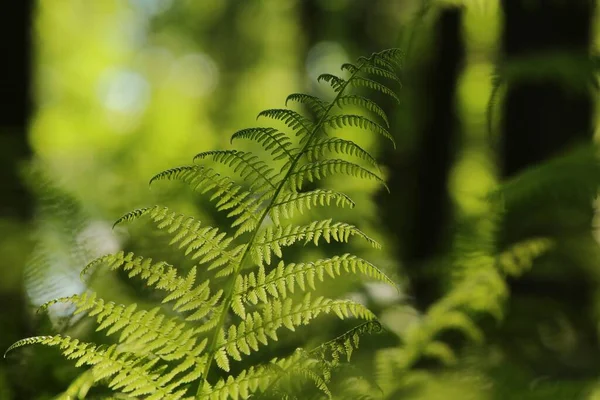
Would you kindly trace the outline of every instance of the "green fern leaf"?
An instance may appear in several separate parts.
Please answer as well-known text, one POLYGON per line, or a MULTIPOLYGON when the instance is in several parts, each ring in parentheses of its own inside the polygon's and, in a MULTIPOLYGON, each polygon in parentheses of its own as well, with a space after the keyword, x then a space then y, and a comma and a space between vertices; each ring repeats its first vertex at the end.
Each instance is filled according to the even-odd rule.
POLYGON ((348 105, 352 105, 360 107, 365 109, 379 116, 384 122, 387 128, 389 125, 389 121, 387 115, 383 109, 376 103, 369 99, 365 97, 358 95, 344 95, 346 96, 341 96, 336 100, 336 104, 339 108, 343 108, 348 105))
POLYGON ((401 84, 401 82, 397 75, 388 68, 382 68, 372 64, 368 63, 363 64, 360 68, 355 65, 350 63, 347 63, 342 65, 341 69, 349 71, 351 73, 355 73, 359 71, 368 73, 389 79, 401 84))
POLYGON ((292 218, 297 213, 302 214, 313 207, 320 206, 327 206, 334 205, 338 207, 343 207, 354 208, 355 204, 348 196, 342 193, 331 190, 321 189, 317 189, 309 192, 293 192, 287 193, 280 198, 282 199, 273 205, 269 215, 278 226, 282 217, 286 219, 292 218))
POLYGON ((236 236, 251 230, 257 225, 257 212, 263 207, 263 203, 272 193, 272 191, 251 194, 229 178, 220 175, 210 168, 195 165, 175 168, 161 172, 151 179, 150 183, 159 180, 167 179, 171 180, 175 179, 180 180, 188 184, 201 193, 213 191, 213 193, 210 197, 210 201, 216 201, 216 210, 221 211, 230 210, 227 216, 236 218, 231 226, 239 228, 235 235, 236 236))
POLYGON ((241 178, 251 183, 250 188, 259 191, 268 186, 275 189, 273 182, 277 175, 274 170, 252 153, 234 150, 218 150, 214 151, 208 151, 197 154, 194 158, 194 161, 206 158, 210 158, 215 162, 221 163, 230 167, 239 174, 241 178))
MULTIPOLYGON (((388 283, 393 283, 382 271, 363 259, 347 254, 313 262, 296 264, 283 261, 267 272, 265 268, 275 257, 283 258, 283 249, 296 243, 347 242, 351 236, 358 236, 376 248, 380 245, 353 225, 328 219, 301 225, 280 223, 317 206, 355 207, 353 201, 343 193, 321 188, 302 193, 303 182, 320 180, 335 174, 343 174, 384 183, 378 175, 358 164, 332 157, 340 155, 356 157, 377 168, 377 163, 368 152, 350 140, 327 137, 326 128, 362 127, 392 140, 386 128, 365 116, 333 112, 351 105, 378 116, 388 126, 387 116, 378 105, 366 97, 348 94, 352 87, 367 88, 398 98, 389 87, 359 75, 397 81, 398 51, 384 51, 342 67, 351 74, 347 79, 324 73, 317 79, 330 84, 336 93, 331 102, 297 92, 286 99, 307 106, 310 116, 288 109, 266 110, 257 115, 279 121, 286 126, 280 130, 269 127, 243 129, 233 134, 230 140, 245 139, 259 143, 269 162, 264 162, 260 155, 234 149, 201 152, 195 156, 194 161, 210 161, 231 167, 238 178, 222 175, 213 168, 197 165, 172 168, 154 176, 149 183, 161 180, 180 180, 208 197, 217 210, 226 213, 234 234, 202 224, 194 218, 157 206, 132 211, 119 218, 115 224, 146 218, 157 228, 171 236, 170 244, 196 262, 188 272, 179 271, 168 263, 121 252, 95 259, 82 270, 83 277, 102 264, 114 271, 122 269, 130 278, 137 277, 148 287, 161 293, 163 306, 151 308, 112 303, 89 293, 61 298, 45 304, 44 309, 60 301, 75 304, 75 313, 85 313, 97 323, 97 329, 117 342, 109 346, 99 346, 59 335, 25 339, 14 344, 9 350, 35 343, 59 347, 66 358, 76 360, 76 366, 90 365, 91 372, 68 392, 85 393, 93 383, 104 382, 114 391, 132 398, 159 399, 179 399, 190 395, 190 383, 196 383, 196 398, 220 399, 246 399, 266 392, 281 398, 289 396, 300 383, 311 383, 327 397, 333 397, 328 385, 336 367, 351 356, 358 346, 360 335, 380 327, 373 313, 359 303, 311 296, 317 282, 347 274, 359 274, 388 283), (250 366, 235 376, 229 370, 240 370, 231 362, 244 362, 247 356, 276 340, 282 330, 292 331, 311 322, 321 314, 333 314, 342 319, 353 317, 369 321, 326 343, 314 352, 297 351, 289 356, 258 366, 250 366), (215 366, 224 372, 213 382, 215 366), (205 271, 214 271, 209 279, 204 279, 205 271), (303 297, 291 296, 295 291, 303 291, 303 297)), ((443 328, 476 331, 460 313, 453 313, 464 301, 457 295, 439 309, 443 328)), ((425 350, 440 357, 444 354, 440 345, 425 350)), ((432 339, 435 326, 425 331, 432 339)))
POLYGON ((321 118, 325 113, 329 105, 317 97, 302 93, 295 93, 290 95, 286 99, 285 103, 287 107, 288 101, 292 101, 307 105, 312 112, 314 112, 317 118, 321 118))
POLYGON ((380 244, 358 229, 353 225, 339 222, 333 223, 331 219, 326 220, 315 221, 307 225, 301 226, 294 225, 267 227, 260 233, 254 245, 251 250, 253 258, 257 265, 262 265, 263 261, 268 265, 271 263, 271 254, 275 254, 278 257, 282 258, 281 248, 303 240, 305 244, 312 241, 317 246, 320 239, 324 239, 328 243, 332 240, 339 242, 347 242, 351 236, 357 236, 365 240, 375 248, 380 248, 380 244))
POLYGON ((358 257, 348 254, 343 255, 308 263, 291 263, 286 266, 282 260, 279 265, 265 276, 263 268, 259 269, 258 277, 252 272, 239 278, 236 282, 234 299, 256 305, 260 302, 266 303, 270 302, 270 297, 281 298, 287 298, 287 292, 294 293, 297 285, 301 291, 316 290, 316 281, 323 282, 326 277, 333 278, 339 277, 344 273, 363 274, 373 279, 384 282, 396 287, 395 283, 381 271, 372 264, 358 257))
POLYGON ((307 148, 307 157, 310 162, 316 161, 322 157, 328 152, 342 154, 359 158, 366 161, 374 167, 379 168, 375 159, 365 150, 353 142, 352 141, 336 138, 332 138, 328 139, 323 139, 307 148))
MULTIPOLYGON (((237 263, 237 255, 242 251, 242 247, 229 248, 234 238, 229 237, 223 232, 219 232, 219 229, 208 226, 202 227, 201 222, 191 217, 173 212, 166 207, 156 206, 137 210, 122 216, 115 224, 125 221, 132 221, 146 216, 157 225, 157 229, 166 231, 173 236, 169 244, 174 245, 180 249, 185 249, 184 254, 189 255, 192 260, 197 261, 199 265, 210 263, 208 267, 209 271, 229 263, 237 263)), ((182 290, 188 290, 190 285, 185 285, 182 290)))
POLYGON ((330 117, 323 122, 332 128, 355 127, 370 130, 381 135, 390 140, 395 148, 395 141, 389 132, 382 126, 372 121, 366 117, 358 115, 343 114, 330 117))
POLYGON ((265 117, 281 121, 284 123, 296 133, 296 136, 300 136, 304 141, 310 135, 314 128, 311 120, 294 111, 287 109, 271 109, 262 111, 256 118, 265 117))
POLYGON ((325 73, 326 74, 321 74, 317 79, 318 82, 322 81, 326 82, 331 85, 335 92, 341 92, 346 86, 347 82, 343 79, 331 74, 325 73))
POLYGON ((286 158, 289 160, 293 160, 293 147, 292 143, 285 133, 280 132, 276 129, 272 128, 267 128, 260 127, 256 128, 249 128, 241 130, 233 134, 231 138, 231 143, 236 139, 247 139, 260 143, 266 151, 270 151, 274 161, 286 158))
POLYGON ((394 99, 397 104, 400 104, 400 99, 393 90, 386 86, 376 81, 358 76, 356 76, 348 82, 355 87, 364 87, 384 94, 394 99))
POLYGON ((292 191, 297 191, 301 190, 305 180, 312 182, 323 179, 334 174, 343 174, 364 179, 374 180, 382 184, 389 192, 389 189, 383 180, 379 176, 357 164, 339 159, 327 160, 311 162, 303 165, 289 176, 288 185, 292 191))

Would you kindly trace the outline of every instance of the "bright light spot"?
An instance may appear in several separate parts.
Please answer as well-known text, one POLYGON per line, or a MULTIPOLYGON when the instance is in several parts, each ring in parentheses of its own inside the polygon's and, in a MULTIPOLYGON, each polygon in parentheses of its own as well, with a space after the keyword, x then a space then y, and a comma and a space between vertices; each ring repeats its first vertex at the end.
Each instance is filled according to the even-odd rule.
POLYGON ((373 282, 365 283, 365 286, 370 295, 377 303, 382 304, 391 304, 396 303, 400 301, 402 296, 398 292, 396 288, 386 283, 373 282))
POLYGON ((170 79, 183 93, 191 97, 197 97, 204 96, 212 92, 217 86, 219 79, 219 71, 217 65, 211 57, 203 53, 185 55, 175 62, 171 70, 170 79))
POLYGON ((144 110, 149 100, 150 90, 148 82, 137 72, 125 70, 108 70, 100 80, 99 87, 99 96, 104 106, 111 111, 127 114, 139 114, 144 110))
POLYGON ((311 48, 307 56, 306 63, 307 72, 310 80, 314 82, 320 74, 327 73, 332 73, 337 75, 341 72, 339 68, 341 64, 348 62, 348 55, 339 43, 335 42, 324 41, 317 44, 311 48))
POLYGON ((165 11, 172 5, 173 1, 171 0, 130 0, 131 4, 142 12, 149 16, 153 16, 161 13, 165 11))
POLYGON ((88 224, 77 237, 77 242, 90 251, 94 258, 104 254, 115 253, 120 249, 119 241, 115 235, 110 224, 104 221, 93 221, 88 224))

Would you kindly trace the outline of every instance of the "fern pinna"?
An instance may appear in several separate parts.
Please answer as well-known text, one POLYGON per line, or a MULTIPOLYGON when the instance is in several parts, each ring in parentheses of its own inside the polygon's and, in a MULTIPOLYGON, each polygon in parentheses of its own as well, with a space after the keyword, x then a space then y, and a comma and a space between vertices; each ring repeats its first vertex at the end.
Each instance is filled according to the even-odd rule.
POLYGON ((92 292, 54 300, 43 307, 64 301, 74 304, 77 313, 87 312, 108 335, 120 333, 114 345, 100 346, 62 335, 33 337, 16 342, 10 349, 36 343, 59 347, 67 358, 77 359, 77 366, 92 366, 87 373, 87 387, 102 380, 114 391, 133 397, 142 396, 149 399, 177 399, 194 397, 213 399, 239 398, 285 392, 286 385, 296 385, 289 376, 299 376, 313 382, 326 395, 330 394, 327 385, 331 369, 343 355, 349 358, 361 334, 381 328, 372 312, 361 304, 350 300, 329 299, 312 294, 317 282, 347 274, 359 274, 393 284, 387 276, 366 260, 347 254, 310 262, 293 263, 283 260, 283 249, 295 243, 346 242, 354 236, 378 248, 378 243, 351 224, 325 219, 302 225, 289 221, 315 206, 355 207, 353 201, 345 194, 324 188, 306 189, 306 182, 316 182, 331 175, 342 174, 384 182, 372 168, 377 163, 368 152, 352 141, 332 136, 342 127, 355 127, 371 131, 392 141, 385 112, 375 102, 361 95, 348 94, 352 87, 376 91, 397 100, 396 92, 378 80, 394 84, 400 64, 400 50, 390 49, 341 67, 350 74, 347 80, 327 73, 317 79, 328 83, 336 94, 331 102, 306 94, 291 94, 286 101, 304 104, 310 117, 288 108, 262 111, 258 116, 276 120, 288 127, 283 131, 268 126, 245 129, 233 134, 232 141, 246 139, 262 146, 269 162, 248 151, 222 150, 199 153, 194 160, 224 164, 239 175, 238 180, 223 175, 208 164, 178 167, 159 173, 150 181, 181 180, 214 201, 217 210, 226 212, 231 222, 231 232, 208 226, 195 219, 158 206, 133 211, 120 218, 115 224, 145 218, 172 236, 170 244, 185 252, 197 264, 185 274, 169 264, 123 252, 102 257, 86 266, 82 276, 101 264, 140 279, 149 287, 166 293, 162 302, 177 314, 169 318, 162 307, 139 311, 136 305, 118 305, 99 298, 92 292), (275 359, 264 365, 252 366, 235 375, 228 374, 232 361, 237 361, 277 339, 281 328, 292 330, 330 312, 342 319, 353 316, 367 321, 310 353, 300 349, 288 357, 275 359), (215 368, 223 370, 216 382, 209 382, 215 368), (349 107, 365 112, 357 115, 343 112, 349 107), (337 155, 358 158, 357 162, 335 157, 337 155), (208 274, 209 278, 199 282, 198 276, 208 274))

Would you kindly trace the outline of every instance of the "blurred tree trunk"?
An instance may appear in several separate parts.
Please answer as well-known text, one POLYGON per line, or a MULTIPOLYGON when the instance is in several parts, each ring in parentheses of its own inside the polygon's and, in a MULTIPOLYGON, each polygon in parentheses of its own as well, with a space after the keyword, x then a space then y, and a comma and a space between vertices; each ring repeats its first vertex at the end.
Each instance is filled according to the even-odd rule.
POLYGON ((3 187, 3 194, 0 206, 0 215, 11 217, 27 218, 31 212, 31 202, 18 174, 18 164, 29 156, 29 150, 27 136, 27 128, 31 111, 31 35, 33 2, 29 0, 23 0, 11 3, 0 17, 0 52, 2 59, 0 66, 0 93, 2 97, 2 104, 0 108, 0 147, 2 154, 0 161, 0 177, 3 187))
MULTIPOLYGON (((0 302, 3 306, 0 315, 0 349, 4 350, 15 341, 29 334, 28 313, 21 279, 25 258, 28 252, 27 225, 32 213, 32 201, 21 179, 20 173, 21 165, 30 155, 27 133, 31 109, 31 37, 33 2, 29 0, 19 0, 5 5, 0 17, 0 53, 2 60, 0 64, 0 95, 2 99, 0 107, 0 179, 2 183, 2 194, 0 202, 0 230, 3 237, 0 246, 3 252, 0 274, 0 302)), ((0 367, 0 375, 6 374, 7 378, 0 380, 10 382, 12 388, 3 388, 3 392, 14 398, 29 398, 31 393, 25 394, 24 389, 28 383, 21 368, 8 365, 8 369, 3 371, 4 367, 0 367)))
POLYGON ((415 99, 407 99, 408 106, 412 102, 415 108, 415 120, 413 124, 415 147, 412 153, 400 156, 395 152, 386 153, 385 165, 391 170, 388 179, 392 194, 381 199, 383 219, 389 231, 397 237, 397 257, 407 263, 402 272, 409 276, 417 308, 425 309, 440 296, 440 273, 434 270, 432 260, 443 254, 449 242, 448 229, 452 217, 448 186, 448 178, 459 136, 455 100, 456 89, 464 53, 464 46, 461 30, 463 12, 461 8, 449 7, 440 10, 435 22, 431 52, 422 62, 409 68, 407 85, 414 85, 409 91, 415 99))
MULTIPOLYGON (((512 356, 526 363, 534 372, 561 376, 591 372, 597 367, 597 355, 595 327, 591 314, 593 281, 573 260, 565 262, 564 249, 555 252, 534 265, 533 271, 518 279, 510 281, 511 299, 508 308, 508 317, 499 336, 512 356), (539 332, 540 326, 556 326, 558 319, 565 317, 576 333, 578 346, 560 354, 551 350, 543 343, 539 332)), ((504 178, 515 176, 524 170, 562 153, 580 142, 592 143, 593 98, 589 91, 574 87, 561 76, 546 73, 543 78, 526 75, 513 75, 507 82, 507 89, 502 111, 501 134, 501 173, 504 178)), ((533 2, 525 0, 503 0, 504 23, 502 41, 503 67, 515 62, 530 62, 536 72, 548 72, 547 66, 537 60, 544 56, 561 55, 575 61, 588 59, 591 42, 593 4, 592 0, 578 0, 533 2)), ((500 245, 505 246, 527 237, 536 236, 565 237, 567 231, 581 233, 583 238, 589 232, 593 211, 591 198, 558 207, 542 200, 527 209, 516 206, 507 210, 501 233, 500 245), (566 215, 567 208, 577 211, 580 219, 573 219, 566 215)))

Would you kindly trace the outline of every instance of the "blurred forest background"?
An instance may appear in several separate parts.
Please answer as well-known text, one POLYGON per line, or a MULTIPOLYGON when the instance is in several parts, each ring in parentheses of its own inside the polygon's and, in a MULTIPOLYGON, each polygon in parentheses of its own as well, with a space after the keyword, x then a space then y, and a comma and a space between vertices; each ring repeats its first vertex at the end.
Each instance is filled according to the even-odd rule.
MULTIPOLYGON (((507 277, 502 322, 479 318, 486 340, 467 344, 462 336, 449 333, 443 338, 461 356, 445 367, 424 358, 410 367, 428 374, 396 399, 600 399, 600 266, 595 199, 600 170, 588 151, 597 137, 598 8, 593 0, 250 0, 74 0, 46 1, 20 0, 0 15, 0 158, 2 186, 0 205, 0 350, 21 338, 68 329, 83 337, 94 337, 93 329, 69 318, 69 309, 53 310, 49 315, 35 314, 36 307, 51 299, 84 291, 78 272, 94 257, 121 249, 138 249, 154 257, 163 254, 157 238, 141 229, 112 228, 112 223, 126 211, 165 200, 218 226, 224 222, 205 202, 180 185, 148 186, 148 178, 160 170, 187 163, 199 151, 228 148, 231 133, 251 125, 260 110, 281 107, 287 95, 300 90, 326 97, 331 93, 316 84, 316 77, 360 56, 394 46, 406 52, 400 106, 387 105, 396 151, 374 138, 350 132, 382 161, 391 193, 349 179, 334 183, 352 194, 358 206, 343 217, 384 243, 384 251, 355 250, 387 272, 403 288, 400 295, 384 285, 337 284, 326 290, 363 300, 379 314, 387 332, 368 340, 356 356, 357 368, 371 376, 377 349, 403 344, 403 332, 452 289, 456 252, 488 235, 499 250, 532 236, 551 237, 556 248, 520 276, 507 277), (490 229, 488 194, 500 187, 508 189, 500 224, 490 229), (531 185, 511 196, 511 187, 502 184, 520 181, 531 185)), ((0 399, 47 399, 62 393, 79 372, 51 349, 34 348, 10 355, 0 363, 0 399)), ((101 289, 116 301, 151 301, 143 290, 129 287, 116 275, 101 289)), ((308 330, 305 341, 280 344, 292 348, 340 331, 335 322, 325 322, 308 330)))

